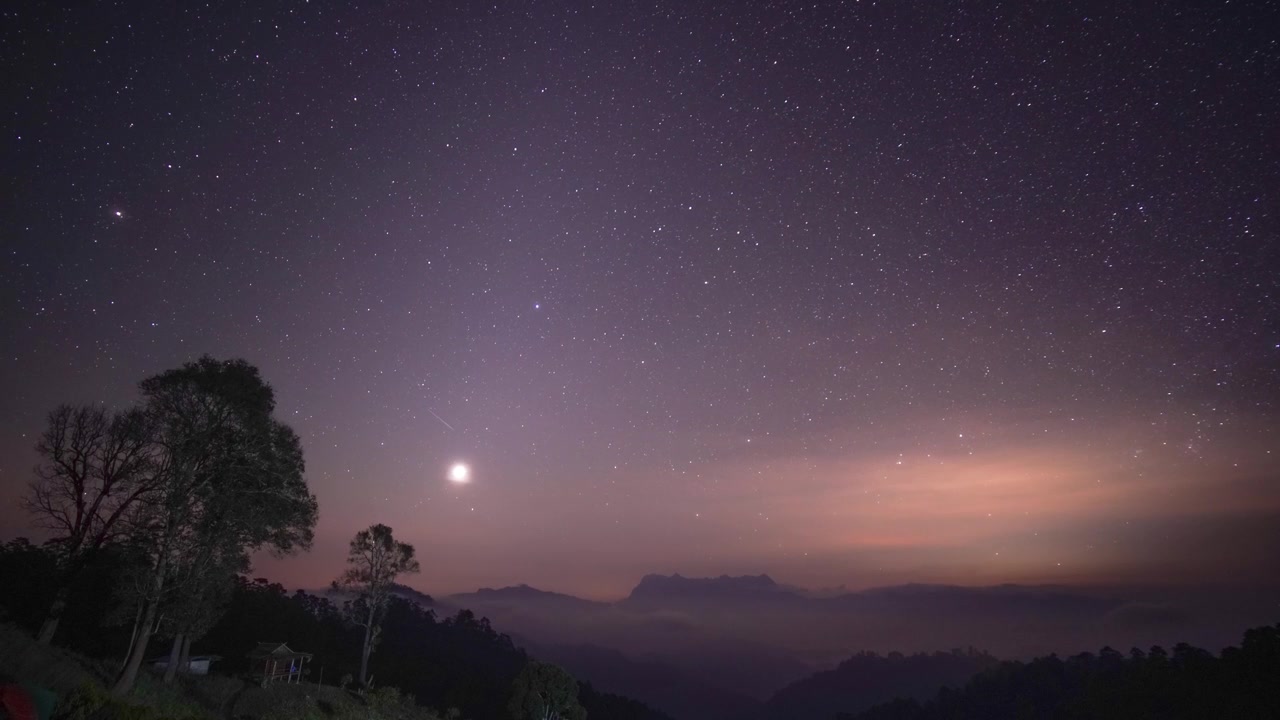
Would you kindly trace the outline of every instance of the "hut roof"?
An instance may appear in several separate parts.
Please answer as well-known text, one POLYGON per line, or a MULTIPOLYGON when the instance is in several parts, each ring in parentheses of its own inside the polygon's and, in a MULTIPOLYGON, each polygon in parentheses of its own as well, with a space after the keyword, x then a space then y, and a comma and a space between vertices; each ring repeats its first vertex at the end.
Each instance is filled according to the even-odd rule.
POLYGON ((302 657, 308 659, 312 658, 312 654, 293 650, 286 643, 280 642, 259 642, 257 646, 248 653, 248 657, 254 659, 270 657, 277 658, 283 658, 302 657))

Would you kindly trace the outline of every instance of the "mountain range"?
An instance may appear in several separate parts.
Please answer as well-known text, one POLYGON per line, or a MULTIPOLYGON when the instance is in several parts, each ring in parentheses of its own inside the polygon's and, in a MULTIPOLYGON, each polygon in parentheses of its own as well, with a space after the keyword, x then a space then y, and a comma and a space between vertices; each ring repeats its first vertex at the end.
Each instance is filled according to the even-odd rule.
POLYGON ((779 720, 804 707, 806 718, 855 712, 896 696, 925 698, 944 685, 956 686, 998 657, 1012 659, 1095 650, 1105 645, 1147 647, 1188 637, 1210 647, 1229 644, 1242 622, 1267 622, 1277 597, 1194 593, 1167 590, 1016 585, 974 587, 928 584, 814 592, 777 582, 767 575, 699 578, 653 574, 644 576, 626 597, 609 603, 520 585, 433 598, 403 586, 397 593, 449 616, 464 608, 486 618, 536 657, 555 663, 601 690, 639 699, 677 720, 779 720))
MULTIPOLYGON (((828 717, 855 712, 893 697, 925 698, 945 685, 955 687, 998 657, 1015 659, 1098 650, 1101 646, 1146 647, 1187 638, 1213 648, 1230 643, 1242 623, 1266 624, 1278 599, 1275 592, 1185 592, 1175 588, 1075 588, 1062 585, 987 585, 908 584, 854 591, 814 591, 779 583, 764 574, 704 578, 651 574, 641 579, 627 596, 612 602, 596 601, 519 584, 435 598, 400 584, 396 594, 447 616, 464 609, 485 617, 537 658, 556 663, 602 691, 636 698, 678 720, 780 720, 784 717, 828 717)), ((343 593, 329 590, 330 597, 339 604, 343 593)))

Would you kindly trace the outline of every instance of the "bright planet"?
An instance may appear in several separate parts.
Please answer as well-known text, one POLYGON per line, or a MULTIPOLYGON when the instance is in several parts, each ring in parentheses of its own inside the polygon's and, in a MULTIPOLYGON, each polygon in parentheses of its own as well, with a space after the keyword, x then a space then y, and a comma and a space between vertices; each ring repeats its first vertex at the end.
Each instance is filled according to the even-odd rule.
POLYGON ((450 481, 456 483, 465 483, 469 481, 470 473, 469 467, 463 463, 454 463, 450 469, 448 475, 450 481))

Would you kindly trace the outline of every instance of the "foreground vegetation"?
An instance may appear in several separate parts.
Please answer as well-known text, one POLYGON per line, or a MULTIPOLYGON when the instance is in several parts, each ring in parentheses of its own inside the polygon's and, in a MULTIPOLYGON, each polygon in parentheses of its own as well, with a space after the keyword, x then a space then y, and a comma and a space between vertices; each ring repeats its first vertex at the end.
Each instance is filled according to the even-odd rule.
MULTIPOLYGON (((112 590, 126 560, 104 552, 74 586, 64 613, 57 647, 33 642, 55 587, 48 569, 54 561, 49 550, 17 539, 0 547, 0 577, 23 592, 0 596, 0 616, 9 621, 0 637, 0 673, 53 690, 59 697, 59 707, 108 707, 107 717, 146 718, 332 718, 348 712, 368 718, 454 718, 470 720, 510 720, 518 677, 533 660, 510 639, 467 610, 440 619, 429 606, 433 599, 419 594, 412 602, 401 594, 388 598, 379 641, 368 662, 372 687, 362 695, 354 692, 365 632, 340 606, 323 597, 300 591, 290 593, 279 584, 237 576, 228 579, 231 588, 208 632, 193 642, 190 653, 220 655, 212 676, 203 678, 178 676, 171 685, 149 672, 141 672, 133 692, 114 700, 102 696, 119 669, 134 620, 113 598, 112 590), (260 689, 246 679, 251 669, 246 654, 262 640, 276 640, 313 654, 303 684, 260 689)), ((663 716, 637 701, 599 692, 587 684, 577 684, 577 701, 590 718, 617 720, 663 720, 663 716)), ((89 712, 67 715, 61 717, 89 717, 89 712)))
POLYGON ((965 718, 1005 719, 1040 718, 1048 720, 1153 718, 1197 720, 1203 718, 1259 719, 1280 717, 1280 624, 1247 630, 1240 646, 1226 648, 1219 656, 1180 642, 1171 653, 1157 646, 1146 652, 1134 648, 1127 657, 1109 648, 1064 659, 1052 656, 1028 662, 1004 662, 982 673, 957 690, 944 689, 931 701, 898 700, 855 715, 841 715, 842 720, 949 720, 965 718))
POLYGON ((309 720, 313 718, 387 720, 443 720, 440 716, 418 705, 394 688, 379 688, 362 695, 336 688, 308 683, 262 688, 243 679, 224 675, 179 676, 177 683, 167 684, 151 673, 142 673, 132 693, 123 699, 110 693, 107 686, 118 669, 118 663, 98 661, 70 651, 39 644, 30 634, 11 624, 0 625, 0 673, 28 685, 50 690, 57 698, 54 720, 122 719, 129 720, 215 720, 223 718, 259 718, 263 720, 309 720))

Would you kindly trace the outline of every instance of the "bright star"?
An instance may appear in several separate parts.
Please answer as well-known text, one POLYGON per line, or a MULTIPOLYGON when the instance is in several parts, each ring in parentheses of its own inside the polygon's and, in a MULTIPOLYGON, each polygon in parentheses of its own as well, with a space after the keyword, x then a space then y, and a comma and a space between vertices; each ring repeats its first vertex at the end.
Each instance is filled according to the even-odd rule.
POLYGON ((469 481, 470 469, 465 463, 455 463, 450 469, 448 474, 449 480, 455 483, 465 483, 469 481))

